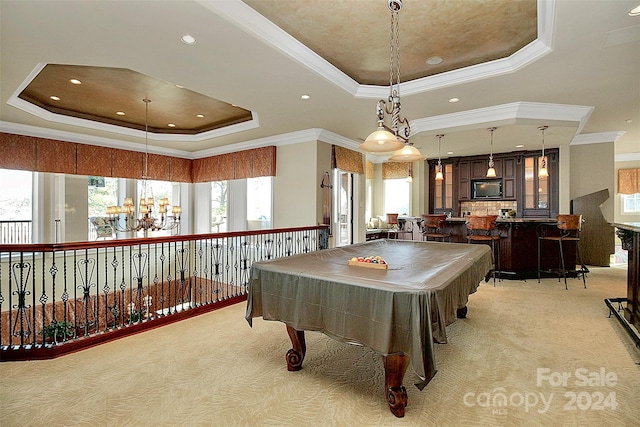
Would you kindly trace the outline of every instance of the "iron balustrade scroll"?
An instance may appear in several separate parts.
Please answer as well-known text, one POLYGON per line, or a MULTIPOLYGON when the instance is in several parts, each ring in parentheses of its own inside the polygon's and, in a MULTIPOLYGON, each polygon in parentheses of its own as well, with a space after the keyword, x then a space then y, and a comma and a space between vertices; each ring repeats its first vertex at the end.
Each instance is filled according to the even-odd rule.
POLYGON ((55 244, 0 244, 0 360, 22 360, 32 358, 49 358, 66 353, 63 347, 80 349, 119 337, 245 300, 253 262, 285 257, 328 248, 328 226, 310 226, 293 228, 117 240, 55 244))

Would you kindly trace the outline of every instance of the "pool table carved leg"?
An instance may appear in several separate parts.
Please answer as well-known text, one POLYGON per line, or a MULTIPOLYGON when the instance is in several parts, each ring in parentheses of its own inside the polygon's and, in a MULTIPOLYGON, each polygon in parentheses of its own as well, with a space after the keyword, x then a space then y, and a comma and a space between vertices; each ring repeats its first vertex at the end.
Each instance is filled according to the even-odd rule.
POLYGON ((298 331, 288 325, 286 325, 287 332, 291 340, 293 348, 289 350, 286 355, 287 367, 288 371, 299 371, 302 367, 302 363, 304 359, 306 351, 306 346, 304 334, 304 331, 298 331))
POLYGON ((404 417, 405 409, 407 402, 407 395, 405 387, 403 385, 403 378, 409 363, 409 357, 403 353, 398 353, 389 355, 383 357, 385 372, 385 388, 386 398, 392 413, 397 417, 404 417))

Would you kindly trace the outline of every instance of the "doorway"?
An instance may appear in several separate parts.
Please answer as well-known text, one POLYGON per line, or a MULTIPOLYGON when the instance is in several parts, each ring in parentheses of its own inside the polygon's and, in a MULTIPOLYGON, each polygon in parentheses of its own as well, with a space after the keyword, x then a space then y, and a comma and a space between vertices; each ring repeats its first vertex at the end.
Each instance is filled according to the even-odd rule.
POLYGON ((354 178, 353 173, 342 171, 338 169, 334 169, 334 181, 337 185, 334 186, 334 204, 336 211, 334 216, 336 223, 334 228, 336 231, 336 236, 335 243, 337 247, 353 244, 353 188, 354 178))

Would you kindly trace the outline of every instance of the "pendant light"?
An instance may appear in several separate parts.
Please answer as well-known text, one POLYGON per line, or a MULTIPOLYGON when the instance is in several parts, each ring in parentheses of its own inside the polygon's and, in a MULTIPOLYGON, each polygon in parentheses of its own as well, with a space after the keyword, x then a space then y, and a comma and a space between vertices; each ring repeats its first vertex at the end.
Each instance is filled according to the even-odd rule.
POLYGON ((443 136, 444 138, 444 134, 440 134, 435 136, 438 138, 438 162, 436 166, 436 171, 435 180, 437 181, 441 181, 444 179, 443 176, 441 160, 440 152, 441 150, 441 140, 443 136))
POLYGON ((495 166, 493 158, 493 132, 498 128, 494 127, 488 128, 489 132, 490 131, 491 138, 490 145, 491 143, 491 148, 488 165, 488 168, 486 176, 491 178, 496 177, 496 172, 494 166, 495 166))
POLYGON ((541 130, 542 134, 542 156, 541 165, 538 172, 538 176, 541 177, 547 177, 549 176, 546 163, 545 150, 545 146, 544 133, 548 126, 541 126, 537 129, 541 130))
POLYGON ((380 99, 377 104, 377 129, 365 139, 359 148, 363 151, 376 154, 394 152, 389 161, 402 162, 413 162, 427 159, 413 145, 408 142, 411 131, 410 125, 407 119, 400 116, 401 107, 400 96, 399 14, 403 4, 401 0, 388 0, 388 7, 391 12, 391 35, 389 81, 389 96, 387 100, 380 99), (391 116, 391 127, 385 124, 385 115, 391 116), (396 79, 394 84, 394 69, 396 79), (402 125, 402 130, 398 127, 402 125))

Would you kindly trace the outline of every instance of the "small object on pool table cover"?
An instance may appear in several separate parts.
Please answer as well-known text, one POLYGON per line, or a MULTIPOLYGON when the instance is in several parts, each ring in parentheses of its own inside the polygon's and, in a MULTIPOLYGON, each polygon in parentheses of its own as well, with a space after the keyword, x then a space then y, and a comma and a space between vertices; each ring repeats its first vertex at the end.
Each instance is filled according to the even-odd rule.
POLYGON ((388 269, 388 266, 385 260, 380 256, 370 256, 366 257, 353 257, 348 261, 348 265, 368 268, 379 269, 388 269))

